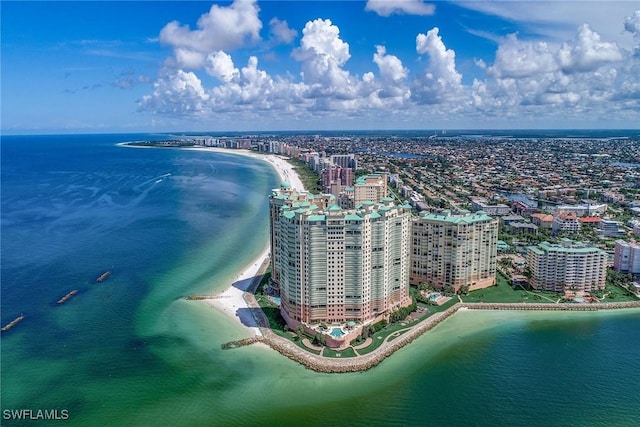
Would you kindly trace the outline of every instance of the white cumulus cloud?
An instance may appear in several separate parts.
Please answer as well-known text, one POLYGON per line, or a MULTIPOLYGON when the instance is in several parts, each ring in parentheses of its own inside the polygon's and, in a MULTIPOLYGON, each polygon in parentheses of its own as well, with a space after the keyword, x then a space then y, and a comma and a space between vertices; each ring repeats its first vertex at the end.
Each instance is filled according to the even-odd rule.
POLYGON ((332 24, 331 20, 327 19, 317 19, 313 21, 307 22, 304 28, 300 48, 294 51, 294 57, 300 60, 316 57, 322 57, 335 63, 340 66, 344 64, 350 57, 349 49, 349 45, 340 38, 340 31, 338 27, 332 24))
POLYGON ((248 41, 257 41, 261 39, 259 33, 262 27, 262 23, 258 16, 259 9, 255 0, 236 0, 228 7, 213 4, 208 13, 203 14, 197 22, 197 29, 192 30, 188 25, 182 25, 177 21, 172 21, 163 28, 160 33, 160 41, 173 47, 195 52, 208 53, 219 50, 227 50, 241 47, 248 41))
POLYGON ((162 114, 181 116, 197 115, 208 111, 207 103, 210 97, 203 87, 199 78, 192 72, 187 72, 179 70, 174 73, 162 77, 154 82, 152 94, 144 96, 139 102, 140 109, 162 114))
MULTIPOLYGON (((276 122, 283 128, 330 126, 336 123, 385 127, 450 126, 454 123, 481 126, 563 126, 567 124, 608 123, 609 117, 637 117, 640 110, 640 51, 633 52, 602 36, 586 24, 574 28, 574 35, 559 41, 520 39, 516 33, 499 39, 492 64, 490 56, 474 59, 476 75, 471 83, 465 83, 456 65, 456 52, 445 45, 445 39, 437 27, 406 41, 409 45, 415 42, 414 59, 405 52, 402 60, 381 44, 369 45, 371 62, 357 73, 350 69, 350 44, 342 38, 340 28, 328 19, 317 19, 307 22, 299 37, 285 22, 273 17, 269 24, 270 38, 253 54, 235 53, 232 47, 256 39, 251 31, 237 31, 242 37, 203 42, 200 33, 210 32, 202 16, 197 31, 178 25, 171 43, 174 53, 161 70, 150 93, 138 101, 140 111, 197 120, 204 124, 220 122, 264 127, 276 122), (272 53, 265 50, 276 43, 296 43, 291 54, 294 66, 278 74, 269 69, 275 65, 272 61, 258 63, 272 53), (246 66, 239 65, 237 59, 246 56, 246 66)), ((214 6, 206 16, 207 21, 224 9, 257 11, 256 2, 236 0, 230 7, 214 6)), ((640 44, 640 11, 623 21, 628 38, 631 32, 640 44)), ((471 60, 462 61, 463 67, 473 66, 471 60)))
POLYGON ((202 67, 204 63, 205 57, 204 53, 180 47, 174 49, 175 61, 179 68, 196 69, 202 67))
POLYGON ((387 17, 393 14, 426 15, 433 15, 435 11, 435 5, 425 3, 421 0, 368 0, 366 5, 365 10, 374 12, 381 16, 387 17))
POLYGON ((625 30, 637 36, 640 36, 640 10, 636 10, 633 15, 625 18, 624 24, 625 30))
POLYGON ((340 29, 329 20, 317 19, 308 23, 304 26, 300 47, 293 52, 294 58, 301 62, 302 76, 303 82, 309 85, 306 96, 316 98, 316 104, 324 109, 335 107, 339 102, 327 101, 320 98, 332 98, 338 100, 350 100, 356 96, 358 88, 357 78, 341 67, 350 59, 349 45, 340 38, 340 29))
POLYGON ((520 42, 515 34, 507 35, 506 40, 500 45, 496 53, 494 65, 488 69, 489 73, 502 78, 514 77, 515 78, 532 76, 541 73, 551 72, 557 70, 558 66, 553 53, 545 42, 520 42))
POLYGON ((399 58, 393 55, 387 55, 385 46, 376 46, 376 53, 374 54, 373 61, 378 65, 381 77, 385 80, 393 82, 396 82, 407 77, 408 71, 403 65, 399 58))
POLYGON ((623 57, 622 49, 614 42, 607 42, 601 41, 600 35, 592 30, 588 24, 584 24, 579 27, 576 40, 563 43, 558 53, 558 63, 566 73, 592 71, 605 64, 621 61, 623 57))
POLYGON ((453 97, 459 93, 461 89, 462 75, 457 72, 455 62, 455 52, 451 49, 447 49, 439 34, 439 29, 436 26, 425 34, 419 34, 416 38, 416 49, 419 54, 428 54, 429 58, 429 65, 426 73, 416 81, 414 94, 416 99, 419 103, 426 103, 428 104, 440 102, 445 99, 453 97))
MULTIPOLYGON (((408 75, 408 70, 403 65, 400 59, 396 56, 387 54, 385 46, 376 46, 376 52, 373 56, 373 61, 378 67, 382 88, 376 93, 376 99, 371 100, 382 107, 381 101, 377 99, 378 98, 400 97, 402 101, 406 99, 410 96, 410 91, 405 82, 408 75)), ((363 76, 364 83, 373 83, 373 73, 363 76)))
POLYGON ((277 42, 282 42, 288 44, 292 43, 295 38, 298 34, 296 30, 289 28, 287 21, 282 21, 275 17, 269 21, 270 28, 270 32, 277 42))
POLYGON ((208 74, 219 79, 220 81, 229 82, 235 78, 239 73, 238 69, 234 67, 233 61, 230 55, 223 51, 218 51, 208 55, 207 58, 206 70, 208 74))
POLYGON ((640 54, 640 10, 636 10, 633 15, 625 18, 624 26, 625 30, 633 35, 634 39, 637 43, 634 48, 637 53, 640 54))

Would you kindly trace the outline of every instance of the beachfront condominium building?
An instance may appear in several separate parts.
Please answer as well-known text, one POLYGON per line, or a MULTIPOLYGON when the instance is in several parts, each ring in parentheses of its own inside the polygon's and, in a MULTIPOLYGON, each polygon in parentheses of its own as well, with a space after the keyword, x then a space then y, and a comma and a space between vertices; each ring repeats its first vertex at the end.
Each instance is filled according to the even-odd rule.
POLYGON ((354 185, 341 188, 341 192, 337 195, 338 199, 338 204, 345 209, 352 209, 361 205, 367 201, 378 202, 387 197, 388 186, 387 181, 388 174, 383 172, 371 174, 359 177, 356 181, 354 185))
POLYGON ((330 167, 323 169, 319 176, 322 183, 323 191, 327 193, 330 193, 337 197, 344 187, 348 187, 353 186, 353 170, 349 168, 344 168, 340 166, 330 166, 330 167))
POLYGON ((604 289, 606 280, 607 253, 598 248, 564 239, 558 245, 544 242, 536 246, 527 247, 527 262, 531 275, 530 284, 534 289, 561 292, 568 288, 576 291, 591 292, 604 289))
POLYGON ((364 176, 358 178, 354 186, 354 205, 358 206, 366 201, 378 202, 387 196, 387 173, 375 173, 364 176))
POLYGON ((352 169, 354 172, 357 168, 357 162, 355 154, 344 154, 340 155, 331 155, 330 158, 332 164, 347 169, 352 169))
POLYGON ((283 209, 315 207, 323 209, 327 207, 335 202, 335 197, 331 195, 316 195, 306 192, 299 192, 293 189, 288 182, 283 182, 280 188, 273 191, 270 200, 270 222, 271 264, 272 268, 271 277, 272 284, 277 287, 280 282, 280 278, 281 272, 280 268, 281 262, 274 262, 280 259, 281 247, 283 243, 279 231, 278 222, 282 213, 283 209))
POLYGON ((411 304, 409 293, 409 257, 410 205, 395 205, 390 198, 377 203, 369 201, 352 210, 345 210, 335 204, 332 195, 314 196, 310 199, 306 193, 298 193, 287 188, 273 190, 271 197, 272 256, 273 284, 279 289, 281 301, 281 314, 293 329, 301 324, 338 323, 353 321, 365 323, 384 317, 394 310, 411 304))
POLYGON ((634 241, 628 242, 622 240, 618 240, 615 245, 614 266, 614 271, 625 273, 640 274, 640 244, 634 241))
POLYGON ((457 291, 464 286, 472 290, 488 287, 495 283, 499 219, 491 217, 483 212, 454 214, 447 210, 441 213, 427 213, 412 221, 411 257, 412 263, 410 277, 411 284, 428 283, 440 288, 449 287, 457 291))

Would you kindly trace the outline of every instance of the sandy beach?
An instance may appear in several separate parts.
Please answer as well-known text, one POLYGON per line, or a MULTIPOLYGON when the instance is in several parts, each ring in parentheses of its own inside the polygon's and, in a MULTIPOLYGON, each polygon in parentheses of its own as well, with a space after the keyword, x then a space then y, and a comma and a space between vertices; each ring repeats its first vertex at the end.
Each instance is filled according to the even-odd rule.
POLYGON ((298 175, 291 164, 286 161, 286 157, 272 154, 268 155, 242 149, 229 149, 213 147, 186 147, 181 149, 194 150, 199 151, 220 152, 218 153, 241 155, 251 157, 268 162, 277 172, 283 181, 285 181, 289 183, 293 189, 300 191, 304 191, 304 187, 298 175))
MULTIPOLYGON (((268 259, 270 249, 268 241, 258 257, 250 262, 233 280, 225 290, 214 298, 203 300, 217 309, 234 318, 244 326, 254 335, 262 335, 250 309, 243 297, 244 292, 249 288, 263 263, 268 259)), ((298 175, 291 164, 287 162, 283 156, 262 154, 242 149, 229 149, 214 147, 197 147, 180 147, 176 149, 215 152, 234 155, 240 155, 250 157, 268 162, 277 172, 283 182, 288 182, 294 190, 304 191, 304 187, 298 175)), ((117 145, 132 148, 159 148, 152 146, 148 147, 127 145, 125 142, 117 145)))
MULTIPOLYGON (((262 335, 252 313, 243 297, 244 292, 250 287, 261 266, 269 256, 270 247, 268 241, 258 257, 250 262, 235 278, 228 288, 214 299, 209 299, 205 301, 228 315, 234 317, 254 335, 262 335)), ((266 161, 276 170, 282 180, 287 182, 296 190, 303 191, 304 187, 299 177, 291 165, 282 156, 260 154, 245 150, 235 150, 210 147, 192 147, 184 149, 203 151, 213 151, 228 154, 243 155, 266 161)))

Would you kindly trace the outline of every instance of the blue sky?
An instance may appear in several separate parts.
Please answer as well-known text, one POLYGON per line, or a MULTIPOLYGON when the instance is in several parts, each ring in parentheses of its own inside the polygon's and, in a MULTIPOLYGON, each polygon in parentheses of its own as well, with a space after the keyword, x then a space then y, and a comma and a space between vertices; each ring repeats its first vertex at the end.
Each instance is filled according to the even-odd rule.
POLYGON ((640 2, 552 1, 469 1, 376 0, 360 1, 271 1, 239 0, 228 2, 117 1, 113 2, 1 2, 1 133, 58 133, 202 131, 501 128, 640 128, 640 2))

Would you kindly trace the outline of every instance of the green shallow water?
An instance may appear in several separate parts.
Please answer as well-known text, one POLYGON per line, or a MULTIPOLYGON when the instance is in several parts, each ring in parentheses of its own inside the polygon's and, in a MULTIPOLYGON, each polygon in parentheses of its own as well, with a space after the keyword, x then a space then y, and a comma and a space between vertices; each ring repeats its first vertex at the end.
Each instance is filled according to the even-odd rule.
MULTIPOLYGON (((110 138, 105 143, 87 147, 86 157, 94 158, 93 150, 101 150, 105 164, 78 171, 69 184, 68 170, 76 170, 65 159, 66 175, 51 172, 48 183, 33 175, 35 190, 11 186, 11 168, 3 166, 3 235, 2 320, 24 309, 29 317, 8 334, 3 334, 1 345, 1 409, 68 409, 69 418, 64 425, 363 425, 464 425, 625 426, 640 425, 637 401, 640 390, 637 374, 640 361, 640 311, 581 313, 547 312, 460 312, 371 370, 352 374, 317 374, 260 345, 222 351, 221 343, 247 336, 245 328, 204 302, 181 300, 184 295, 222 291, 245 264, 257 257, 268 238, 266 195, 278 180, 267 164, 240 157, 172 150, 131 150, 113 147, 110 138), (82 291, 61 308, 51 304, 74 284, 82 291), (114 265, 114 275, 98 287, 92 282, 107 262, 114 265), (62 238, 72 222, 79 223, 75 241, 62 238), (52 187, 51 200, 42 197, 44 189, 52 187), (171 177, 157 184, 158 177, 170 171, 171 177), (33 249, 43 236, 48 246, 33 249), (78 202, 80 190, 91 203, 78 202), (48 280, 34 280, 46 270, 48 280), (22 206, 19 195, 33 202, 22 206), (92 179, 82 191, 83 177, 92 179)), ((25 423, 3 419, 1 425, 20 425, 25 423)), ((68 148, 83 154, 80 144, 68 148)), ((42 146, 50 161, 54 153, 42 146)))

